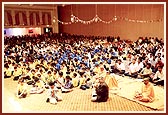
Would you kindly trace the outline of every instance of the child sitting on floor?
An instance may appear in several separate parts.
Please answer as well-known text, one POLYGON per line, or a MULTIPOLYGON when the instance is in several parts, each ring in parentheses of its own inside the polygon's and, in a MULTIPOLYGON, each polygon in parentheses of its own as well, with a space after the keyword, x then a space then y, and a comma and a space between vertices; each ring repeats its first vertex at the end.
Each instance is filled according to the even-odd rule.
POLYGON ((61 91, 62 89, 62 93, 66 93, 72 91, 73 86, 72 81, 70 77, 71 76, 66 76, 65 83, 66 84, 62 84, 61 91))
POLYGON ((50 82, 49 85, 50 86, 48 90, 49 94, 49 96, 46 101, 46 102, 50 102, 52 104, 57 104, 58 101, 62 101, 62 97, 58 96, 57 94, 58 90, 55 86, 54 84, 56 84, 54 82, 50 82))
POLYGON ((17 97, 20 98, 25 98, 27 95, 28 94, 27 89, 27 84, 24 80, 23 78, 20 78, 18 82, 17 91, 17 97))
POLYGON ((42 92, 46 89, 45 88, 43 81, 42 82, 39 78, 35 77, 34 80, 35 80, 35 84, 34 84, 32 89, 30 91, 31 94, 39 94, 44 93, 42 92))

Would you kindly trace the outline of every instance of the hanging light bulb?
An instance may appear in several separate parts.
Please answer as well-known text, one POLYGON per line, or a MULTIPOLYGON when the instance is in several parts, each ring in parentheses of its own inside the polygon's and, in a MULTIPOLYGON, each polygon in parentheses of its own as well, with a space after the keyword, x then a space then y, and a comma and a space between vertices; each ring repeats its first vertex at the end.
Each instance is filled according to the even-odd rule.
POLYGON ((114 18, 115 22, 117 19, 117 17, 115 15, 114 18))
POLYGON ((80 20, 76 17, 74 17, 76 23, 77 22, 80 20))
POLYGON ((57 22, 55 21, 57 20, 53 19, 53 23, 57 22))
POLYGON ((96 15, 94 19, 96 23, 97 21, 98 23, 98 16, 96 15))
POLYGON ((95 19, 95 22, 99 21, 98 20, 97 16, 95 19))
POLYGON ((71 16, 71 22, 75 22, 75 18, 73 14, 71 16))

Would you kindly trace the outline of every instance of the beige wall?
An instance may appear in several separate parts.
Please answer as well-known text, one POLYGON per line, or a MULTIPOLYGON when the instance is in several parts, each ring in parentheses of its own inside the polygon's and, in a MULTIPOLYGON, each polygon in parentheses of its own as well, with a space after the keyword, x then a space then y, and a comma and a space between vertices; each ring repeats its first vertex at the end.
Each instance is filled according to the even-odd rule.
MULTIPOLYGON (((78 4, 74 5, 70 5, 62 7, 58 7, 59 15, 59 19, 62 21, 66 22, 70 21, 70 17, 71 13, 72 13, 78 17, 83 20, 90 20, 94 17, 96 13, 95 12, 97 11, 98 16, 102 19, 106 21, 110 20, 114 16, 125 17, 130 19, 139 20, 147 20, 163 19, 164 16, 163 9, 163 5, 155 4, 151 5, 151 4, 122 4, 114 5, 116 4, 107 4, 105 5, 101 4, 97 5, 97 9, 96 10, 96 5, 81 5, 78 4)), ((105 24, 100 22, 98 23, 85 24, 77 23, 66 25, 59 24, 60 32, 64 32, 74 34, 92 35, 103 36, 120 36, 121 39, 128 39, 135 40, 139 37, 156 37, 163 38, 164 34, 164 25, 163 20, 162 21, 147 23, 143 23, 131 22, 124 20, 118 20, 109 24, 105 24)))

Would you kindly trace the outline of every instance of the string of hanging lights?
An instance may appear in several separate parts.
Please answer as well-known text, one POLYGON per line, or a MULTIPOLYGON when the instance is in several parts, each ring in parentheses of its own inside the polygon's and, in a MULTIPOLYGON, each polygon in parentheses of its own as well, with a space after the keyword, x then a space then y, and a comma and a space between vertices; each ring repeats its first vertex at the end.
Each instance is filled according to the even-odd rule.
POLYGON ((110 20, 108 21, 102 20, 98 15, 94 15, 96 16, 94 17, 90 20, 83 20, 76 16, 72 14, 71 17, 71 21, 69 22, 64 22, 57 19, 57 23, 58 22, 65 25, 69 24, 78 23, 79 22, 83 24, 88 24, 101 22, 105 24, 109 24, 113 22, 121 20, 121 21, 125 21, 137 23, 147 23, 160 22, 163 20, 161 19, 146 20, 140 20, 130 19, 126 17, 123 17, 115 16, 110 20))
MULTIPOLYGON (((75 23, 87 24, 98 23, 100 22, 106 24, 110 24, 117 21, 124 21, 136 23, 148 23, 159 22, 163 21, 162 18, 158 19, 146 20, 132 19, 130 18, 117 16, 115 12, 115 14, 110 20, 106 21, 100 18, 97 13, 97 6, 96 4, 95 10, 96 14, 95 15, 92 19, 88 20, 84 20, 80 18, 79 17, 74 15, 72 9, 72 5, 71 8, 71 12, 70 21, 68 22, 64 22, 59 20, 55 18, 53 20, 54 24, 56 21, 56 19, 58 23, 65 25, 67 25, 75 23)), ((116 10, 116 5, 115 8, 116 10)))

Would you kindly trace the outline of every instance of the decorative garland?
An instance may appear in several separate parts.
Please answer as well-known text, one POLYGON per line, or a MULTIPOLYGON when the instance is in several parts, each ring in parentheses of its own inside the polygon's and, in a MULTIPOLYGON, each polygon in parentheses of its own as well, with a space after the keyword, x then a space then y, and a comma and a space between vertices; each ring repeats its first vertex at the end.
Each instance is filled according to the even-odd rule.
POLYGON ((96 23, 101 22, 105 24, 109 24, 116 21, 120 20, 125 21, 136 23, 147 23, 160 22, 163 20, 161 19, 147 20, 139 20, 131 19, 124 17, 114 16, 111 20, 107 21, 103 20, 97 15, 94 16, 96 17, 94 17, 90 20, 83 20, 76 16, 72 14, 71 15, 71 21, 69 22, 64 22, 59 20, 54 17, 53 22, 55 23, 57 19, 57 22, 63 24, 63 25, 67 25, 75 23, 90 24, 95 22, 96 23))

